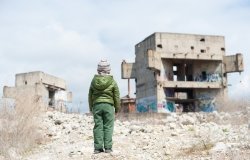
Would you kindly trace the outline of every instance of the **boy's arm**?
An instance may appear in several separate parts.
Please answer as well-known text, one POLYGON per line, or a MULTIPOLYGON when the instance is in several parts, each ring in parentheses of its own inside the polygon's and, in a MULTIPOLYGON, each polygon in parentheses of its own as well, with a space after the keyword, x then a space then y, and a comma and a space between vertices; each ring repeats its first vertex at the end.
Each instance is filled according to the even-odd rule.
POLYGON ((113 96, 115 111, 116 113, 119 112, 120 108, 120 96, 119 89, 116 82, 114 80, 114 87, 113 94, 114 98, 113 96))
POLYGON ((89 111, 92 112, 92 104, 93 106, 92 97, 92 87, 90 86, 89 90, 88 99, 89 107, 89 111))

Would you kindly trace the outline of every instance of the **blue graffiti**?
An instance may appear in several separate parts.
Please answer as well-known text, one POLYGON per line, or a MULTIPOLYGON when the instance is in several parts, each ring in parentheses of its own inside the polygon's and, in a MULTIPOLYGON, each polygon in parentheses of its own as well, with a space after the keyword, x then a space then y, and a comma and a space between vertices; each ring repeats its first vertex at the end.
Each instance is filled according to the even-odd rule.
POLYGON ((206 112, 211 112, 215 110, 215 98, 207 96, 208 95, 203 95, 198 98, 199 102, 199 105, 198 105, 201 110, 201 111, 206 112))
POLYGON ((203 74, 199 74, 194 77, 194 81, 205 82, 217 82, 222 80, 221 76, 222 77, 219 73, 207 73, 209 74, 204 73, 203 74))
POLYGON ((137 106, 137 111, 140 112, 157 112, 157 107, 156 102, 152 102, 148 103, 138 103, 137 106))
POLYGON ((167 102, 167 104, 164 108, 171 112, 174 112, 175 110, 175 104, 172 102, 167 102))

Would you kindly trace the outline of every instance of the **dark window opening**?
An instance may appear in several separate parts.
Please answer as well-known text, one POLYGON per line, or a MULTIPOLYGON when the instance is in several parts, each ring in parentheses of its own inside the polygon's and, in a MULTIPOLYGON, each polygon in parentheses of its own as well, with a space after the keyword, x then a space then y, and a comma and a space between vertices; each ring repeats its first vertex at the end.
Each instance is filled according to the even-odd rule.
POLYGON ((173 112, 194 112, 195 110, 194 97, 194 93, 193 95, 194 90, 192 89, 180 88, 176 89, 168 88, 164 88, 164 90, 167 102, 169 102, 170 103, 166 103, 163 107, 173 112))
POLYGON ((25 85, 27 85, 27 81, 25 81, 25 85))
POLYGON ((200 40, 201 42, 205 42, 205 38, 201 38, 200 40))
POLYGON ((194 50, 194 46, 191 46, 191 50, 194 50))
POLYGON ((158 44, 157 46, 158 48, 162 48, 162 44, 158 44))
POLYGON ((206 71, 202 71, 202 80, 205 81, 207 80, 207 72, 206 71))
POLYGON ((193 76, 191 75, 187 75, 187 81, 193 81, 193 76))
POLYGON ((54 106, 55 104, 55 91, 53 90, 49 90, 49 104, 50 106, 54 106))
POLYGON ((178 70, 177 65, 173 65, 173 78, 171 78, 175 81, 177 81, 178 77, 177 79, 178 70))
POLYGON ((205 53, 206 51, 203 49, 200 50, 201 53, 205 53))
POLYGON ((193 65, 191 64, 186 64, 185 67, 185 80, 188 81, 193 81, 193 65))
POLYGON ((184 103, 183 106, 183 112, 195 112, 195 105, 192 103, 184 103))
POLYGON ((173 64, 172 72, 173 72, 172 78, 168 78, 171 79, 174 81, 192 81, 193 79, 193 68, 192 64, 180 63, 176 64, 173 64))
POLYGON ((221 48, 221 51, 225 51, 225 48, 221 48))

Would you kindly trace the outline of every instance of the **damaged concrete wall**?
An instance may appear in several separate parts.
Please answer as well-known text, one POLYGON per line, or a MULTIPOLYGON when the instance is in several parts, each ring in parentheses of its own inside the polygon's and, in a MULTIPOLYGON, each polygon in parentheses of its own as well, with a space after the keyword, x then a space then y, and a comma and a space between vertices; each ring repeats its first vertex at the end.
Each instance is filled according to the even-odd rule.
MULTIPOLYGON (((125 78, 134 78, 136 82, 136 97, 137 111, 140 112, 150 111, 157 112, 162 112, 173 111, 176 105, 182 105, 184 111, 193 111, 198 110, 201 105, 208 104, 213 105, 216 97, 223 97, 227 96, 227 74, 225 73, 243 71, 243 58, 241 54, 237 54, 236 56, 226 56, 225 41, 223 36, 205 35, 170 33, 154 33, 135 46, 135 53, 136 57, 134 63, 132 63, 136 72, 133 76, 122 77, 125 78)), ((132 69, 127 68, 126 67, 132 74, 132 69)), ((122 68, 122 72, 124 72, 124 68, 122 68)))
MULTIPOLYGON (((6 98, 12 98, 16 100, 16 102, 21 101, 19 100, 24 101, 30 98, 36 99, 37 98, 39 99, 38 103, 41 103, 38 105, 46 107, 45 108, 49 107, 56 108, 60 105, 60 110, 66 110, 65 106, 66 108, 67 103, 72 101, 72 93, 67 91, 66 83, 64 80, 48 74, 46 74, 40 71, 36 71, 38 72, 32 72, 16 74, 15 87, 11 87, 5 86, 3 89, 3 97, 6 98)), ((15 104, 18 106, 18 103, 15 104)))
POLYGON ((3 96, 8 98, 12 98, 16 99, 18 97, 27 96, 28 99, 29 95, 34 95, 48 97, 48 95, 46 87, 43 86, 45 85, 39 84, 35 84, 35 85, 14 87, 10 87, 6 86, 4 87, 3 92, 4 93, 3 96))
POLYGON ((214 54, 222 56, 225 55, 225 44, 224 37, 222 36, 199 35, 191 34, 187 34, 167 33, 155 33, 154 36, 155 34, 156 51, 160 51, 166 53, 164 54, 183 53, 199 53, 214 54))
POLYGON ((157 110, 157 97, 156 99, 157 92, 155 88, 156 88, 156 81, 155 77, 157 76, 155 72, 146 68, 147 62, 147 51, 150 50, 155 49, 155 44, 154 37, 150 37, 135 46, 135 51, 136 56, 135 60, 136 72, 136 101, 137 109, 142 112, 148 111, 152 111, 156 112, 157 110))
POLYGON ((35 85, 37 83, 41 83, 53 86, 55 86, 64 90, 66 90, 66 82, 64 80, 54 76, 47 74, 44 73, 40 71, 35 71, 37 72, 32 72, 16 74, 16 81, 15 86, 31 85, 35 85))

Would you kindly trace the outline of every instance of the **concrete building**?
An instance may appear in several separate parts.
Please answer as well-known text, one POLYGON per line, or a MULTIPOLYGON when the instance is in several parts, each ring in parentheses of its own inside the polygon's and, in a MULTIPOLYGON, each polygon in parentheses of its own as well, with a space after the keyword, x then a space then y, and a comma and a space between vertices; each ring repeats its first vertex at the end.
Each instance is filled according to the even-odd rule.
POLYGON ((219 99, 223 99, 227 97, 227 74, 233 72, 243 72, 243 58, 242 54, 236 53, 238 54, 226 56, 225 40, 223 36, 186 34, 172 33, 154 33, 141 42, 135 45, 135 62, 133 63, 122 62, 121 69, 123 79, 135 79, 136 85, 136 106, 137 112, 160 112, 183 111, 197 111, 201 110, 206 111, 211 111, 218 100, 219 99))
POLYGON ((4 86, 3 91, 3 98, 11 98, 16 100, 16 103, 25 103, 30 97, 33 100, 37 99, 37 102, 39 102, 41 106, 53 108, 58 110, 65 111, 67 103, 72 101, 72 93, 67 91, 66 83, 63 79, 44 73, 40 71, 34 71, 36 72, 32 72, 16 74, 15 79, 15 86, 13 87, 4 86))

